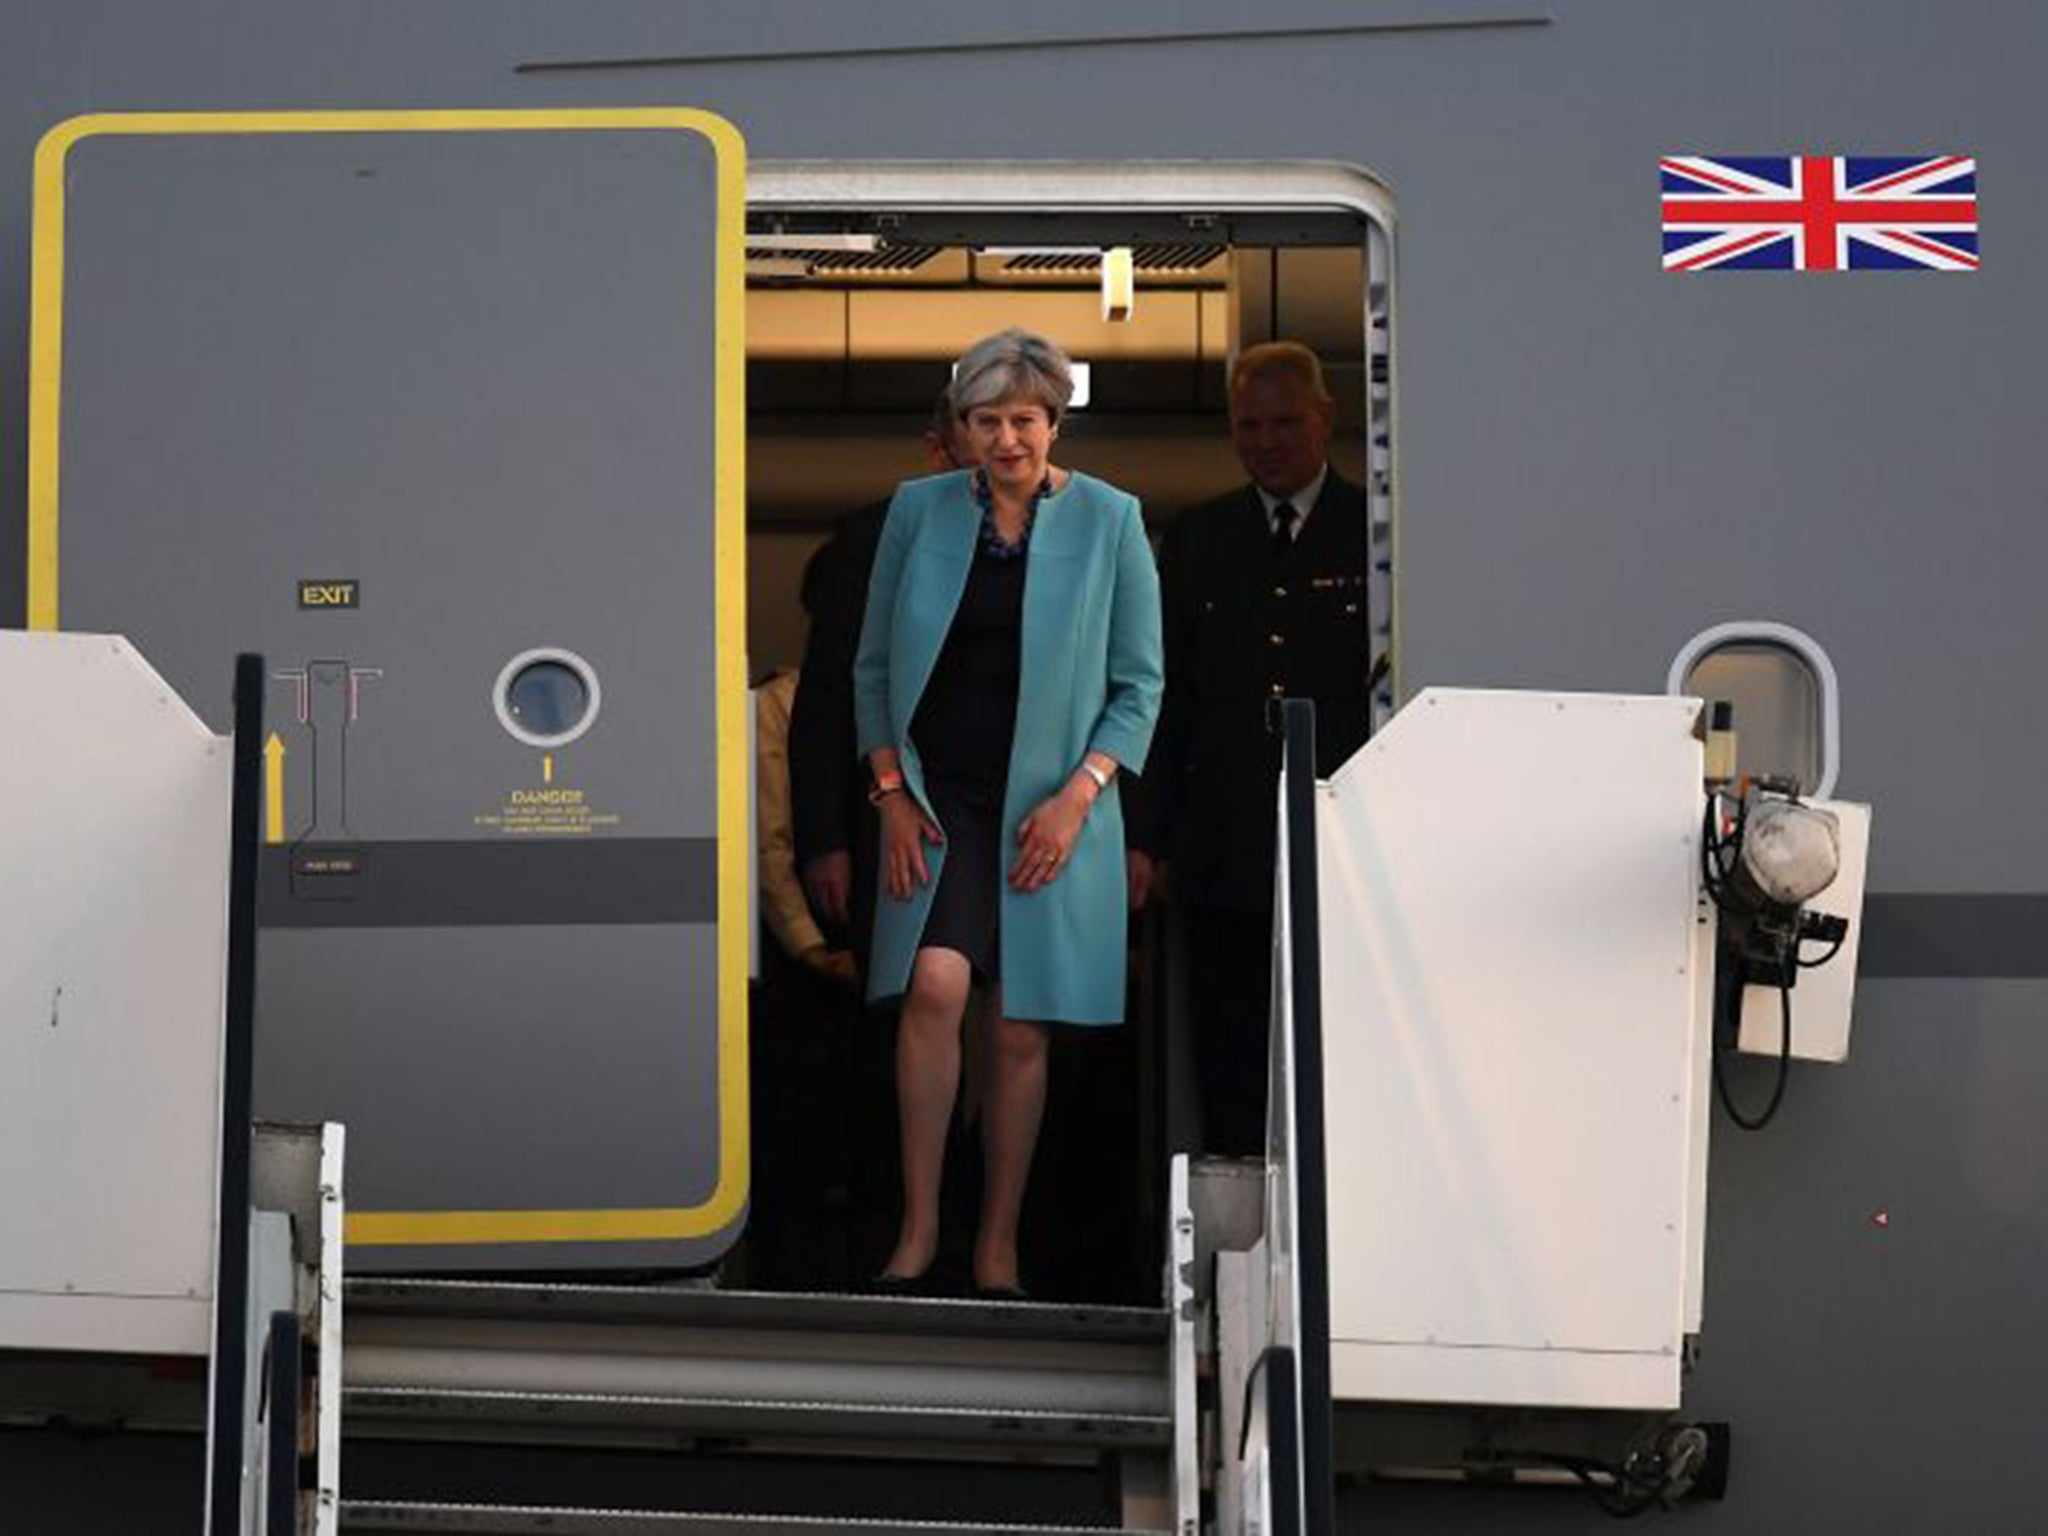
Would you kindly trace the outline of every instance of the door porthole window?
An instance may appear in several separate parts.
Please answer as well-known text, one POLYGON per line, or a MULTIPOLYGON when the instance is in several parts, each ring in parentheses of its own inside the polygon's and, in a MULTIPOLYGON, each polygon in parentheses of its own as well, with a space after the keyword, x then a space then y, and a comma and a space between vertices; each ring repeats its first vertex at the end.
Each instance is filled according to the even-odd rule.
POLYGON ((1695 635, 1674 657, 1667 678, 1667 693, 1730 705, 1740 745, 1738 763, 1742 773, 1786 775, 1796 778, 1803 792, 1821 800, 1832 796, 1839 771, 1839 696, 1837 674, 1824 648, 1806 632, 1776 621, 1756 620, 1717 624, 1695 635))
POLYGON ((521 743, 540 748, 558 748, 582 736, 598 716, 601 694, 596 672, 584 658, 560 647, 541 647, 522 652, 509 660, 499 674, 492 693, 494 707, 504 729, 521 743))

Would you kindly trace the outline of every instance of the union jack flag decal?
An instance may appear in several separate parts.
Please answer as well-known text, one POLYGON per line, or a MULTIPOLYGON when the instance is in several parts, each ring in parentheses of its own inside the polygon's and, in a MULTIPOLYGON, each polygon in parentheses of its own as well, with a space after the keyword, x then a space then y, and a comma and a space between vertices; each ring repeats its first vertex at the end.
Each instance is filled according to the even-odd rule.
POLYGON ((1979 267, 1975 160, 1958 156, 1859 156, 1715 157, 1676 155, 1661 158, 1663 265, 1669 272, 1719 269, 1972 271, 1979 267))

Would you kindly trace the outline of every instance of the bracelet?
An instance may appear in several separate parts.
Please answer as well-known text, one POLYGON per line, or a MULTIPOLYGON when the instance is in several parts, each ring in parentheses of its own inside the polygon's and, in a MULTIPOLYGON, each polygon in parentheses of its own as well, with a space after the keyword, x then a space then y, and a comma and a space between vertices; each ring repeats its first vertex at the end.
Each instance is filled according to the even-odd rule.
POLYGON ((899 777, 895 782, 878 781, 870 786, 866 793, 870 804, 879 807, 887 797, 904 792, 904 786, 899 777))
POLYGON ((1091 761, 1085 758, 1080 763, 1081 768, 1094 782, 1098 791, 1107 790, 1111 780, 1111 775, 1098 767, 1091 761))

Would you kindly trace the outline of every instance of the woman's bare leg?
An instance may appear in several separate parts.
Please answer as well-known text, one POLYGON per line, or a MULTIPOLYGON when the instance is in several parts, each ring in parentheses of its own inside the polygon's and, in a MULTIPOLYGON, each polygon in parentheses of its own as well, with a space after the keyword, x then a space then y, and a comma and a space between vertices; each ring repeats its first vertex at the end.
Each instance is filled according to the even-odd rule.
POLYGON ((983 1288, 1013 1288, 1019 1286, 1018 1225, 1046 1097, 1049 1036, 1046 1025, 1004 1017, 999 996, 993 1033, 992 1072, 984 1102, 985 1182, 981 1218, 973 1255, 974 1281, 983 1288))
POLYGON ((917 953, 898 1025, 896 1060, 904 1197, 899 1239, 882 1273, 909 1278, 923 1274, 936 1254, 939 1236, 939 1200, 947 1134, 959 1083, 961 1059, 961 1022, 969 991, 972 970, 965 956, 951 949, 925 948, 917 953))

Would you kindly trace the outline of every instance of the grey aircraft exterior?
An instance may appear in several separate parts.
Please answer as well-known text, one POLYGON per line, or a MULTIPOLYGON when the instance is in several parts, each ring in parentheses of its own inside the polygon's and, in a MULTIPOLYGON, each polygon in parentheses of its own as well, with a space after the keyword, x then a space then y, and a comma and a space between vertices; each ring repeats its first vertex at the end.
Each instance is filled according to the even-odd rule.
MULTIPOLYGON (((1596 0, 1281 1, 1249 14, 1217 0, 1151 7, 1054 1, 999 12, 911 0, 834 10, 793 3, 549 5, 503 0, 367 6, 98 0, 12 8, 0 73, 0 484, 25 485, 30 162, 39 136, 62 118, 99 111, 691 105, 736 124, 755 161, 1337 162, 1370 172, 1396 213, 1401 683, 1656 692, 1686 639, 1725 619, 1781 619, 1821 639, 1841 674, 1841 794, 1878 807, 1853 1055, 1845 1068, 1800 1072, 1784 1115, 1762 1136, 1716 1135, 1704 1345, 1687 1412, 1736 1425, 1730 1499, 1669 1517, 1706 1532, 2035 1532, 2048 1281, 2048 821, 2038 809, 2047 535, 2037 383, 2048 314, 2048 124, 2039 107, 2048 13, 2016 3, 1596 0), (1927 153, 1978 159, 1984 265, 1971 273, 1668 274, 1659 267, 1657 159, 1664 154, 1927 153)), ((119 1481, 136 1503, 86 1530, 180 1530, 149 1496, 198 1473, 151 1444, 122 1453, 0 1436, 0 1530, 119 1481)), ((1536 1532, 1601 1528, 1590 1505, 1541 1496, 1359 1488, 1339 1492, 1344 1528, 1536 1532)), ((18 488, 0 536, 0 614, 23 613, 25 524, 18 488)))

